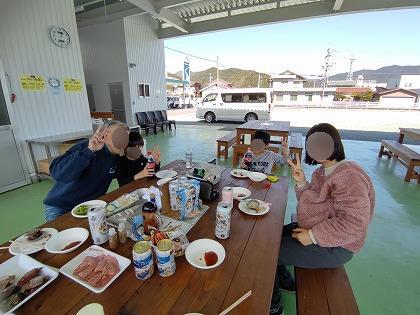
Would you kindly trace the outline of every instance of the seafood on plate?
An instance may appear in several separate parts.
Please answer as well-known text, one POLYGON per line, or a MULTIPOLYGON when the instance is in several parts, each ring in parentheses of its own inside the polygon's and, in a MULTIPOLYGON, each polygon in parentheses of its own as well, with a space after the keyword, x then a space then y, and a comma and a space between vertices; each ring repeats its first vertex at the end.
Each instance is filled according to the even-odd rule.
POLYGON ((42 267, 38 268, 34 268, 29 271, 25 274, 20 279, 17 283, 17 285, 21 287, 34 278, 38 276, 42 268, 42 267))
POLYGON ((30 241, 34 241, 42 237, 44 233, 41 229, 34 229, 30 231, 29 231, 25 234, 26 238, 30 241))
POLYGON ((105 286, 114 276, 120 272, 120 268, 119 264, 117 260, 114 256, 108 255, 101 255, 97 256, 86 256, 82 261, 78 267, 73 271, 73 275, 82 280, 88 283, 95 288, 99 288, 105 286))

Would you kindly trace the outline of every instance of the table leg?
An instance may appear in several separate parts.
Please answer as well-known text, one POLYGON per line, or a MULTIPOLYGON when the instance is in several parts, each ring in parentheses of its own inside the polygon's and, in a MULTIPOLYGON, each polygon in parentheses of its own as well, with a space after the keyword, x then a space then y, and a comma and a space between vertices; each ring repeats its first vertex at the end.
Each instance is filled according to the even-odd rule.
POLYGON ((32 162, 34 167, 35 173, 35 175, 39 181, 38 173, 39 174, 38 166, 35 159, 33 151, 32 143, 28 143, 29 150, 32 162))
POLYGON ((242 133, 240 130, 237 130, 236 139, 236 143, 239 144, 241 143, 242 133))
POLYGON ((399 138, 398 142, 402 144, 403 142, 404 137, 404 133, 400 132, 399 138))

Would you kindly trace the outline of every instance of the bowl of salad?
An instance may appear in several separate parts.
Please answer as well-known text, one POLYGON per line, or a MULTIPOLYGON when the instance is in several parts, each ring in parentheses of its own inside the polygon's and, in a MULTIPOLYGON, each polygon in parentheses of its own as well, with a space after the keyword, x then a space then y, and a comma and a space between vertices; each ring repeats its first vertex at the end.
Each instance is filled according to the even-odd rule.
POLYGON ((100 200, 91 200, 82 203, 74 207, 71 212, 74 217, 79 218, 86 218, 88 213, 89 209, 97 207, 103 207, 107 205, 108 204, 104 201, 100 200))

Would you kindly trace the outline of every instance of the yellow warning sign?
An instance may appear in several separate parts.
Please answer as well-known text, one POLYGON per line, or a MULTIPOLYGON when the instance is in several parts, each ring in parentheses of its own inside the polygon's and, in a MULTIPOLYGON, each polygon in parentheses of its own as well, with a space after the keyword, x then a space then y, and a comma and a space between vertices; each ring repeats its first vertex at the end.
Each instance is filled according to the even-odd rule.
POLYGON ((21 75, 20 78, 20 84, 23 91, 44 91, 46 87, 44 78, 42 76, 34 75, 21 75))
POLYGON ((82 85, 81 80, 72 78, 65 78, 63 79, 64 87, 64 91, 67 92, 81 92, 82 88, 82 85))

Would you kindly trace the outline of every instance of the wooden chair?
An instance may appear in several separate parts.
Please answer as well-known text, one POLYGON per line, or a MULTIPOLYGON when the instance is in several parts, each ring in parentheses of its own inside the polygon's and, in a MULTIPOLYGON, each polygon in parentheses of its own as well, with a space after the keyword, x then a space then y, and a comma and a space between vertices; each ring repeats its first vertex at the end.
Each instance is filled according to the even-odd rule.
POLYGON ((393 157, 408 169, 407 170, 404 180, 409 183, 411 179, 417 179, 417 183, 420 184, 420 173, 416 171, 416 167, 420 167, 420 154, 412 150, 406 146, 396 141, 390 140, 382 140, 380 149, 379 154, 379 158, 387 154, 388 158, 393 157))
POLYGON ((360 315, 357 303, 344 267, 332 269, 307 269, 295 267, 296 291, 296 306, 298 315, 311 315, 315 314, 330 315, 360 315))

